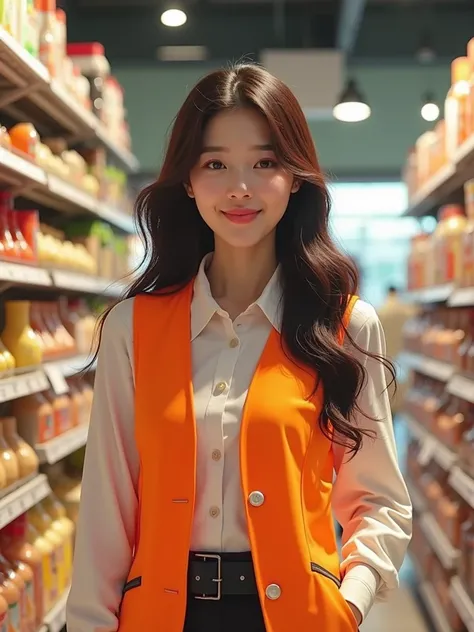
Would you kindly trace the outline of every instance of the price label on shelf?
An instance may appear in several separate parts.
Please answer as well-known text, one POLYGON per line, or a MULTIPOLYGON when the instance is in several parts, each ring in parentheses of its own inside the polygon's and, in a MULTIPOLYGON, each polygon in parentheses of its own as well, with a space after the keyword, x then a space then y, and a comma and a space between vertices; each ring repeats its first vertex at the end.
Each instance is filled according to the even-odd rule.
POLYGON ((431 437, 426 437, 423 442, 418 457, 418 462, 422 467, 426 467, 430 462, 435 454, 436 448, 436 443, 431 437))
POLYGON ((63 374, 60 368, 53 363, 44 365, 44 370, 47 376, 50 381, 54 391, 58 395, 63 395, 69 391, 69 387, 63 374))

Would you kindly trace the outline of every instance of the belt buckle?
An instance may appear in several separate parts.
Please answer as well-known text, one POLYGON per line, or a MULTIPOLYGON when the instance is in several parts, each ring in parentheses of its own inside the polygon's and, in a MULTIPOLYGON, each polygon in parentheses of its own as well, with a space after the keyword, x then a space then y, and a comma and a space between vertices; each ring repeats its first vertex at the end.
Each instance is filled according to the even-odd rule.
POLYGON ((217 562, 217 578, 212 579, 212 581, 217 583, 217 595, 213 596, 201 595, 202 596, 195 595, 195 599, 204 600, 214 600, 216 601, 221 599, 221 595, 222 589, 221 590, 222 577, 222 573, 221 575, 222 568, 221 564, 222 560, 221 556, 216 554, 197 554, 196 552, 195 556, 202 558, 206 561, 206 558, 215 559, 217 562))

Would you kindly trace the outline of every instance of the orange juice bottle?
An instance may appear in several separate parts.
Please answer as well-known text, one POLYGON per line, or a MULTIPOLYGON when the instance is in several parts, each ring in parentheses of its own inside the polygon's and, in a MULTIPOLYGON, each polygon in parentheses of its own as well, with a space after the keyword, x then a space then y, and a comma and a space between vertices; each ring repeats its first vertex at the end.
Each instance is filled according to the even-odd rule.
POLYGON ((459 283, 462 277, 462 242, 463 234, 467 225, 467 220, 462 206, 456 205, 446 205, 443 209, 443 217, 446 224, 444 235, 445 243, 445 282, 452 283, 450 282, 459 283))
POLYGON ((468 105, 470 90, 470 63, 468 57, 459 57, 454 59, 451 65, 451 87, 448 93, 445 103, 446 137, 446 154, 448 160, 452 160, 458 148, 467 138, 467 130, 466 128, 468 105))
POLYGON ((54 494, 51 494, 43 500, 41 504, 51 517, 53 519, 52 528, 56 530, 63 539, 64 545, 64 579, 66 586, 70 584, 72 571, 73 553, 73 545, 75 526, 73 522, 67 517, 67 513, 64 506, 54 494))
POLYGON ((467 132, 468 136, 474 135, 474 37, 468 42, 467 52, 467 56, 469 61, 470 69, 469 92, 468 106, 467 119, 467 132))
POLYGON ((44 607, 43 566, 43 557, 41 552, 27 541, 27 519, 25 513, 8 525, 2 530, 2 537, 1 544, 2 550, 7 558, 12 562, 17 561, 26 564, 31 568, 33 575, 33 582, 27 582, 27 588, 28 598, 34 605, 35 616, 33 626, 33 630, 37 630, 41 626, 45 614, 44 607))

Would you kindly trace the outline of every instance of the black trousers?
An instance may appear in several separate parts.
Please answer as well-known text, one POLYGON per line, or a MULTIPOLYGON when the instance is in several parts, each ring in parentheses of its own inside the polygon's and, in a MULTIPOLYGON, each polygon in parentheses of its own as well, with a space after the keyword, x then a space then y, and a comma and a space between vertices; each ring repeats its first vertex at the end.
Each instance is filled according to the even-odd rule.
POLYGON ((224 596, 220 601, 206 601, 198 600, 189 595, 185 623, 183 632, 266 632, 263 616, 258 595, 246 596, 224 596))

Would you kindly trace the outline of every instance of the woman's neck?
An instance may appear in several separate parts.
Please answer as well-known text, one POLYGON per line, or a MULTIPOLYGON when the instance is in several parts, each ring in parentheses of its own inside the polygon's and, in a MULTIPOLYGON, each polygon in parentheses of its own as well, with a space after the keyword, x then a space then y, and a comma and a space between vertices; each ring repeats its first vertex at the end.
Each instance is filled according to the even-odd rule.
POLYGON ((207 272, 212 295, 218 304, 229 313, 232 319, 236 318, 242 312, 251 304, 258 299, 277 267, 276 255, 274 246, 263 248, 261 243, 258 248, 233 248, 216 240, 215 250, 207 272))

